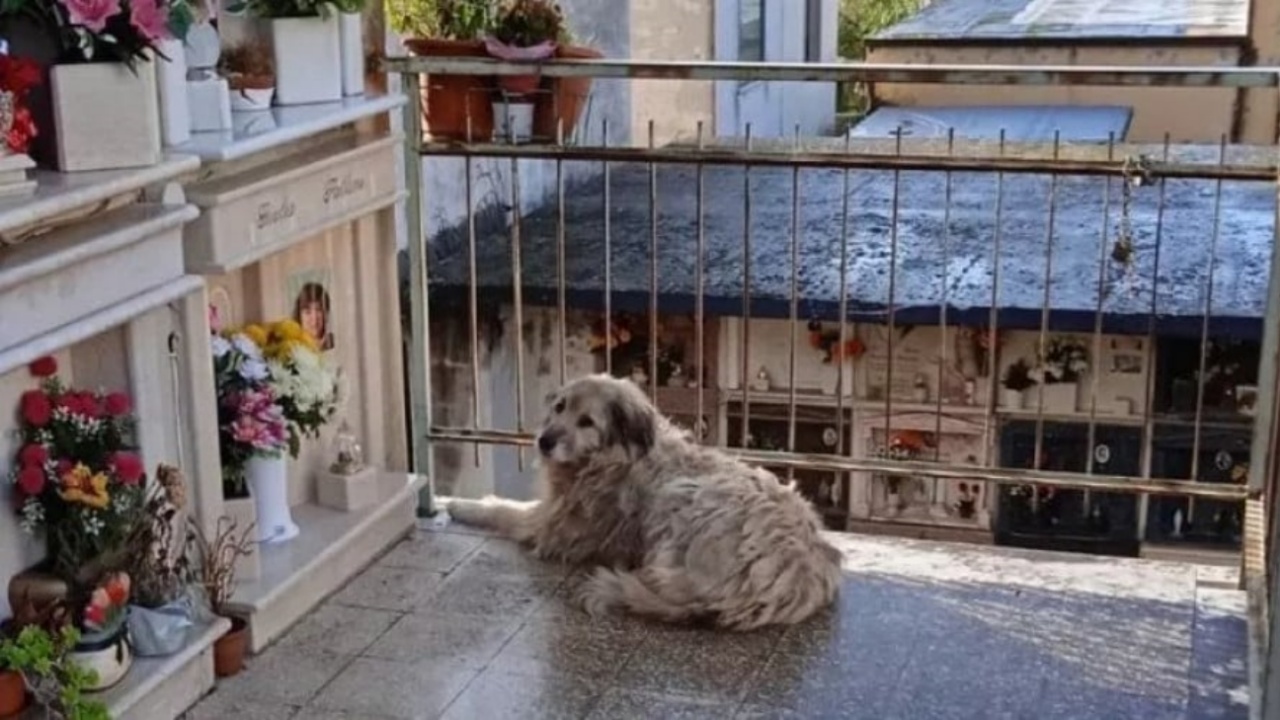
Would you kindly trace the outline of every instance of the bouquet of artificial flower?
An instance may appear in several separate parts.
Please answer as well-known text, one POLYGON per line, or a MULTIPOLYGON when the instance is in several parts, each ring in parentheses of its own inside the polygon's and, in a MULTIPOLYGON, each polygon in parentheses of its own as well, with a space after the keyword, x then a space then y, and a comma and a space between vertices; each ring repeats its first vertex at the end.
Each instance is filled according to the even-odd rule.
POLYGON ((130 397, 124 393, 93 393, 65 387, 57 377, 57 363, 53 357, 42 357, 30 365, 31 373, 41 379, 41 388, 25 392, 20 398, 20 447, 11 474, 23 529, 33 534, 43 531, 55 574, 75 584, 112 566, 116 555, 123 553, 137 521, 144 490, 144 468, 132 444, 133 422, 130 397))
POLYGON ((1033 379, 1046 384, 1079 382, 1080 378, 1089 371, 1089 355, 1083 344, 1073 338, 1065 337, 1054 337, 1049 342, 1044 352, 1040 365, 1036 370, 1036 375, 1033 379))
POLYGON ((9 0, 0 7, 0 14, 23 14, 38 20, 57 41, 62 52, 61 62, 122 62, 131 67, 139 61, 149 60, 149 52, 157 52, 158 43, 171 39, 184 39, 195 18, 193 10, 186 0, 9 0))
POLYGON ((86 631, 96 634, 108 634, 115 631, 125 620, 131 584, 129 575, 123 572, 114 572, 107 575, 91 594, 88 602, 82 611, 82 623, 86 631))
POLYGON ((292 457, 298 457, 302 437, 317 438, 321 428, 331 420, 336 412, 339 400, 339 375, 325 360, 315 339, 293 320, 284 320, 266 325, 250 325, 243 330, 246 335, 260 343, 266 358, 271 387, 279 401, 289 425, 289 450, 292 457))
POLYGON ((27 97, 30 91, 42 82, 42 73, 39 65, 28 59, 0 54, 0 131, 3 135, 3 146, 0 150, 0 156, 9 153, 26 154, 32 139, 39 133, 27 104, 27 97))
POLYGON ((223 333, 214 336, 211 342, 217 391, 221 461, 223 470, 224 488, 230 496, 243 495, 245 491, 245 466, 252 457, 278 457, 287 447, 289 430, 283 409, 270 382, 270 371, 260 346, 245 333, 223 333))

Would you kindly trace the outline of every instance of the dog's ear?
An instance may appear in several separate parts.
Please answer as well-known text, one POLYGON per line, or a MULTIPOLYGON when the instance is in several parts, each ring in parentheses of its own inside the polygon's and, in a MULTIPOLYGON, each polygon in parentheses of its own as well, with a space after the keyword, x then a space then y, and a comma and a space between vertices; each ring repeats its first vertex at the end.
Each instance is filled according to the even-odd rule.
POLYGON ((656 439, 656 420, 653 409, 644 404, 630 402, 626 399, 616 399, 608 405, 610 427, 613 442, 625 446, 633 457, 640 457, 647 454, 654 446, 656 439))

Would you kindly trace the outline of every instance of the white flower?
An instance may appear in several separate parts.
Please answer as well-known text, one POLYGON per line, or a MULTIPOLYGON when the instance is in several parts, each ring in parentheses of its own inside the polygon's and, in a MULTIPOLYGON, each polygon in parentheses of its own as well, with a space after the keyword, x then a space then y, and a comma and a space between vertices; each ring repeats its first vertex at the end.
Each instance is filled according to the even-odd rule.
POLYGON ((268 367, 266 363, 259 359, 249 358, 240 364, 238 371, 239 375, 245 380, 250 381, 260 381, 268 378, 268 367))
POLYGON ((220 359, 233 349, 231 343, 221 336, 214 336, 211 340, 211 348, 214 357, 220 359))
POLYGON ((237 351, 251 359, 261 359, 261 348, 246 335, 239 333, 232 338, 232 344, 237 351))

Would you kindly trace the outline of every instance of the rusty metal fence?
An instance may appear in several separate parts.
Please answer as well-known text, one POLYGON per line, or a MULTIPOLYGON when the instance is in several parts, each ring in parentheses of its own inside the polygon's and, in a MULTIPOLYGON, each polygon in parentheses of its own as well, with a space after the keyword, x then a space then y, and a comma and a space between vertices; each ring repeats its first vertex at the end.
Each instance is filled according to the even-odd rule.
MULTIPOLYGON (((1037 143, 947 138, 929 140, 790 137, 783 139, 714 136, 699 123, 685 142, 657 145, 651 121, 638 146, 568 142, 563 123, 543 142, 515 143, 468 133, 469 140, 430 138, 417 106, 405 112, 408 154, 412 420, 415 465, 430 469, 433 447, 457 443, 521 447, 531 446, 523 361, 527 305, 554 312, 559 380, 567 378, 568 317, 586 303, 601 314, 606 350, 615 334, 614 315, 623 306, 647 319, 647 348, 639 377, 659 397, 659 317, 672 313, 692 315, 692 365, 702 373, 712 341, 707 318, 734 315, 741 331, 721 337, 736 345, 732 387, 718 388, 718 378, 699 378, 682 400, 697 422, 730 406, 738 419, 713 440, 743 458, 789 474, 814 471, 918 476, 937 482, 952 480, 1029 489, 1033 505, 1046 489, 1138 496, 1187 498, 1242 503, 1242 576, 1251 598, 1255 717, 1275 694, 1261 688, 1276 682, 1268 655, 1277 567, 1276 539, 1277 329, 1280 307, 1275 240, 1276 148, 1241 147, 1222 139, 1206 144, 1048 141, 1037 143), (1108 474, 1091 450, 1073 473, 1045 463, 1045 429, 1056 420, 1041 391, 1031 407, 1003 412, 997 372, 1002 334, 1009 328, 1034 334, 1035 356, 1043 362, 1060 331, 1088 338, 1079 348, 1100 365, 1105 337, 1136 337, 1148 374, 1132 425, 1141 439, 1136 473, 1108 474), (967 388, 987 453, 976 463, 942 462, 940 456, 854 453, 844 424, 872 422, 887 440, 902 412, 932 412, 940 436, 945 417, 940 362, 933 397, 907 404, 893 395, 895 344, 915 326, 940 326, 938 354, 956 353, 944 329, 966 327, 991 377, 982 389, 967 388), (857 397, 842 366, 826 404, 839 428, 838 440, 819 453, 797 439, 804 406, 816 402, 799 390, 797 356, 805 340, 793 327, 808 322, 811 336, 840 362, 861 324, 887 327, 886 390, 873 408, 857 397), (1204 438, 1235 424, 1206 402, 1219 364, 1239 361, 1210 355, 1241 335, 1257 345, 1253 382, 1229 393, 1239 401, 1254 392, 1247 480, 1201 482, 1204 438), (480 413, 482 304, 504 274, 516 360, 515 427, 486 426, 480 413), (432 308, 450 283, 456 287, 448 318, 469 333, 470 422, 440 423, 432 412, 430 322, 443 322, 432 308), (420 157, 461 157, 466 218, 447 257, 428 251, 420 157), (510 160, 511 214, 498 235, 477 228, 473 164, 483 159, 510 160), (752 315, 789 322, 787 376, 776 389, 752 387, 752 315), (880 179, 888 226, 877 244, 889 277, 868 283, 859 244, 857 196, 872 174, 880 179), (1008 254, 1028 252, 1005 228, 1029 221, 1015 178, 1036 178, 1039 252, 1030 272, 1001 277, 1008 254), (1190 471, 1177 477, 1156 471, 1151 457, 1157 426, 1173 417, 1185 431, 1190 471), (1180 339, 1169 351, 1193 382, 1182 389, 1186 402, 1174 409, 1156 399, 1154 356, 1166 336, 1180 339), (829 210, 839 231, 816 255, 806 246, 808 194, 821 184, 839 188, 829 210), (520 163, 531 159, 554 166, 554 188, 536 219, 521 206, 520 163), (1034 429, 1024 466, 1002 466, 991 450, 1003 415, 1034 429), (619 268, 614 260, 621 233, 615 217, 647 213, 644 268, 619 268), (978 288, 952 282, 949 267, 963 253, 989 255, 991 272, 978 288), (755 230, 764 178, 791 204, 767 237, 755 230), (604 249, 598 260, 582 260, 573 241, 586 204, 599 216, 590 226, 604 249), (707 197, 731 185, 738 201, 731 248, 707 197), (684 303, 662 300, 675 282, 662 277, 661 255, 674 252, 685 258, 684 303), (815 304, 801 288, 820 264, 839 279, 834 298, 815 304), (1271 215, 1264 241, 1249 238, 1240 218, 1245 195, 1271 215), (990 234, 964 247, 953 231, 961 216, 985 215, 990 234), (752 412, 783 427, 777 447, 752 446, 752 412), (933 283, 917 282, 923 245, 942 259, 941 279, 933 283), (660 197, 684 196, 691 220, 660 219, 660 197), (598 167, 594 178, 566 193, 565 166, 598 167), (1089 302, 1063 309, 1054 295, 1064 284, 1075 286, 1089 302), (781 267, 751 267, 766 243, 781 247, 781 267), (741 277, 728 283, 719 264, 730 250, 740 258, 741 277), (554 276, 539 282, 528 273, 540 253, 554 276), (752 286, 766 273, 774 293, 763 301, 752 286), (907 211, 910 203, 928 205, 929 223, 907 211), (618 198, 617 179, 628 173, 627 198, 618 198), (963 194, 984 182, 985 202, 963 194), (1009 291, 1028 286, 1012 312, 1009 291)), ((1275 69, 933 66, 564 60, 536 66, 543 78, 861 82, 1276 89, 1275 69)), ((385 63, 411 98, 441 77, 529 74, 530 65, 468 58, 392 58, 385 63)), ((1090 450, 1109 417, 1100 405, 1099 367, 1086 378, 1078 415, 1090 450)), ((614 373, 612 352, 604 352, 605 369, 614 373)))

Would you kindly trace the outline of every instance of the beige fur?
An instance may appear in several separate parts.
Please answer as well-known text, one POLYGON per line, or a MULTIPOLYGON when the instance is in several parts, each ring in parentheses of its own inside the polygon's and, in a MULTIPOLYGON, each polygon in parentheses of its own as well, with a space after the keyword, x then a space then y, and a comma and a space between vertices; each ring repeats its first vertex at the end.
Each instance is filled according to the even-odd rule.
POLYGON ((519 502, 490 497, 482 500, 445 499, 444 504, 456 520, 494 529, 531 547, 540 558, 568 563, 599 565, 580 591, 583 607, 594 615, 618 609, 673 622, 709 619, 724 628, 739 630, 800 622, 832 602, 839 586, 841 555, 821 536, 819 519, 807 501, 769 472, 746 465, 713 448, 698 446, 659 414, 642 391, 631 382, 596 374, 570 383, 555 396, 539 436, 541 501, 519 502))

